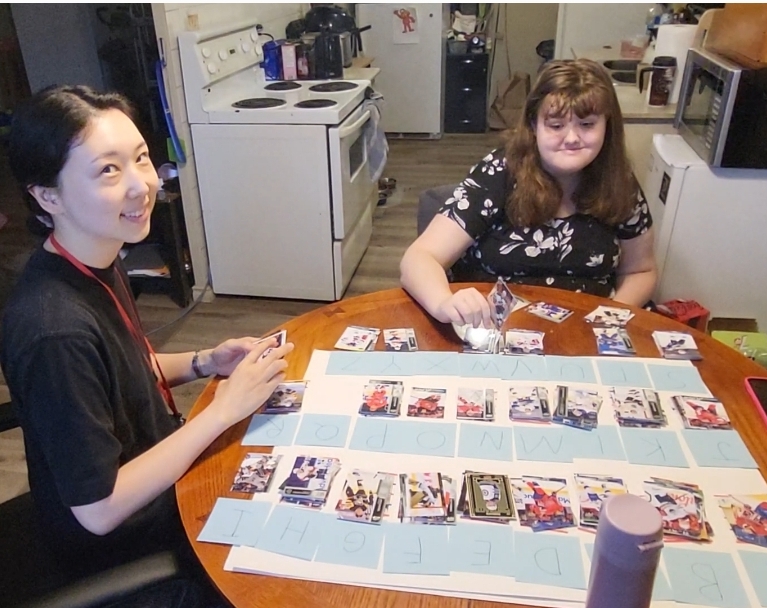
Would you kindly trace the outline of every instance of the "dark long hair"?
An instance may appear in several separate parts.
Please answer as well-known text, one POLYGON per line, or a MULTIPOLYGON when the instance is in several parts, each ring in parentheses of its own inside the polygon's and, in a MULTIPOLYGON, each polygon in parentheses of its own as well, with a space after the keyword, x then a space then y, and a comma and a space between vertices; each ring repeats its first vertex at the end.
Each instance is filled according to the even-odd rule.
POLYGON ((572 113, 580 119, 595 114, 606 118, 606 130, 603 146, 596 158, 582 170, 578 186, 573 195, 573 201, 578 211, 589 214, 611 226, 629 219, 636 201, 636 186, 626 154, 622 114, 610 76, 603 67, 591 60, 579 59, 573 61, 551 61, 545 65, 525 103, 524 110, 514 131, 508 134, 505 152, 510 177, 515 185, 510 191, 506 206, 507 215, 513 224, 524 226, 537 226, 553 218, 559 207, 563 193, 558 183, 542 166, 535 135, 535 128, 541 108, 545 107, 548 116, 560 118, 572 113))
POLYGON ((133 119, 133 108, 126 98, 116 93, 99 93, 86 86, 64 86, 49 87, 36 93, 17 111, 12 122, 9 143, 9 158, 11 171, 22 189, 30 214, 27 224, 32 233, 44 235, 51 231, 53 224, 50 216, 28 191, 32 186, 57 187, 59 175, 66 162, 71 148, 81 142, 93 117, 104 110, 117 109, 133 119))

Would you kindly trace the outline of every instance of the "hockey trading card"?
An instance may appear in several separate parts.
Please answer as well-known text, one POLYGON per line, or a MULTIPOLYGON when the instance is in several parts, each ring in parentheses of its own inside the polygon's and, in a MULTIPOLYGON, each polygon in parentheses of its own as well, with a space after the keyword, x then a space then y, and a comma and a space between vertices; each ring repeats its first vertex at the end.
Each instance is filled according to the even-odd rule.
POLYGON ((580 526, 596 529, 602 504, 607 498, 615 495, 629 493, 622 479, 613 477, 592 475, 576 474, 575 479, 580 507, 580 526))
POLYGON ((267 400, 264 406, 263 413, 270 414, 297 412, 301 409, 307 383, 304 381, 294 381, 279 384, 273 393, 267 400))
POLYGON ((371 416, 395 417, 399 416, 402 397, 404 390, 404 385, 400 381, 370 380, 365 386, 363 390, 362 401, 359 411, 360 415, 371 416))
POLYGON ((686 428, 693 429, 708 429, 731 430, 732 426, 728 415, 722 403, 714 398, 698 397, 679 395, 671 397, 681 417, 686 428))
POLYGON ((371 328, 356 326, 349 326, 344 331, 335 345, 335 349, 360 352, 368 350, 374 350, 376 342, 381 330, 375 328, 371 328))
POLYGON ((630 356, 637 355, 632 342, 626 330, 620 327, 592 327, 596 339, 598 354, 603 355, 630 356))
POLYGON ((599 412, 602 402, 602 396, 597 392, 560 385, 557 389, 557 405, 552 416, 552 421, 577 428, 591 429, 597 426, 599 412))
POLYGON ((544 332, 520 329, 506 330, 505 339, 504 354, 511 355, 543 355, 544 351, 543 346, 544 332))
POLYGON ((307 456, 298 456, 295 460, 290 474, 280 486, 281 501, 316 508, 320 508, 324 505, 333 480, 340 469, 340 461, 335 458, 326 458, 307 456))
POLYGON ((494 420, 495 393, 494 389, 480 389, 461 387, 458 390, 457 418, 467 420, 491 421, 494 420))
POLYGON ((409 397, 407 415, 409 417, 434 418, 444 418, 446 391, 444 388, 428 388, 412 387, 409 397))
POLYGON ((737 539, 742 542, 756 545, 767 548, 767 494, 757 494, 755 495, 723 495, 717 496, 718 503, 723 512, 726 519, 737 539))
POLYGON ((610 392, 610 397, 616 420, 621 427, 642 427, 659 428, 667 425, 667 420, 662 408, 657 392, 649 389, 622 387, 611 387, 610 392))
POLYGON ((698 541, 710 541, 713 536, 713 530, 707 520, 704 503, 703 493, 697 485, 676 482, 658 478, 652 478, 644 483, 644 491, 651 505, 658 509, 663 521, 664 535, 698 541))
POLYGON ((466 476, 468 508, 470 517, 476 519, 492 518, 497 519, 514 519, 515 515, 511 490, 508 479, 505 475, 476 473, 467 473, 466 476))
POLYGON ((355 469, 348 476, 345 482, 342 496, 336 506, 337 517, 344 520, 365 523, 380 524, 390 502, 396 480, 396 475, 384 473, 359 471, 355 469))
POLYGON ((512 293, 503 279, 499 276, 495 284, 487 298, 490 305, 492 315, 496 328, 500 330, 510 314, 514 311, 517 299, 512 293))
POLYGON ((566 479, 529 476, 511 480, 513 491, 517 492, 517 504, 523 506, 518 509, 520 525, 532 528, 535 532, 576 526, 568 490, 566 479))
POLYGON ((427 472, 423 473, 400 474, 400 481, 402 504, 402 518, 410 520, 422 518, 439 518, 444 519, 446 515, 446 507, 444 499, 441 475, 436 472, 427 472))
POLYGON ((509 390, 509 415, 511 420, 520 420, 549 422, 551 419, 551 413, 548 401, 548 392, 546 388, 541 386, 511 386, 509 390))
POLYGON ((599 305, 596 309, 584 317, 587 322, 595 326, 610 327, 624 327, 630 319, 634 317, 634 313, 627 309, 599 305))
POLYGON ((235 492, 242 492, 251 494, 268 492, 276 468, 281 458, 281 455, 275 455, 256 453, 247 453, 236 474, 231 490, 235 492))
POLYGON ((572 315, 573 311, 555 305, 542 302, 538 302, 529 306, 526 310, 530 313, 540 317, 557 323, 561 323, 572 315))
POLYGON ((681 332, 653 331, 653 338, 662 356, 667 359, 698 360, 702 359, 696 343, 691 334, 681 332))
POLYGON ((276 346, 268 348, 263 353, 260 358, 266 357, 273 349, 281 346, 286 343, 286 337, 287 333, 286 330, 281 330, 258 340, 255 343, 257 344, 274 339, 276 339, 276 346))
POLYGON ((418 349, 415 333, 412 328, 397 328, 393 329, 384 329, 383 334, 386 351, 405 352, 417 351, 418 349))
POLYGON ((481 327, 475 328, 470 326, 466 329, 463 341, 463 353, 496 354, 500 352, 502 340, 502 335, 498 330, 481 327))

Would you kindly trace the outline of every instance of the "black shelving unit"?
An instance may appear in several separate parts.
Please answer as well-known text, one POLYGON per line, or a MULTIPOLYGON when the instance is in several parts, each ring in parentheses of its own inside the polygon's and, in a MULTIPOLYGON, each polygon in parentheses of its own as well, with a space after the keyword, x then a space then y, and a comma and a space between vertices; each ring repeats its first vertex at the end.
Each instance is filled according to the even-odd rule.
POLYGON ((444 125, 444 132, 449 133, 478 133, 485 132, 487 128, 487 97, 488 53, 466 53, 464 54, 447 54, 446 59, 444 125))

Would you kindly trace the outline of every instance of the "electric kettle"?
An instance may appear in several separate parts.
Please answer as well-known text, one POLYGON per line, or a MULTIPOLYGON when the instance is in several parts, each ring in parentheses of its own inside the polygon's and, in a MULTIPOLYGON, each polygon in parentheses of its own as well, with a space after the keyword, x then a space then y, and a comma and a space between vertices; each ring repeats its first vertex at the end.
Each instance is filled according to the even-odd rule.
POLYGON ((324 30, 315 39, 314 45, 315 79, 334 79, 343 77, 344 64, 341 38, 339 34, 324 30))

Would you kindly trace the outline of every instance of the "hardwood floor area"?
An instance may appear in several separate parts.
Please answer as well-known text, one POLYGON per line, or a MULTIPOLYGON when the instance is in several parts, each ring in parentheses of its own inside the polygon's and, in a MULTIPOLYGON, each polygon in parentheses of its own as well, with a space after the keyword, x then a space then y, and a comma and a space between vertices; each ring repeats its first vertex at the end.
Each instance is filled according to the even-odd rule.
MULTIPOLYGON (((406 248, 416 237, 416 212, 419 193, 429 187, 457 182, 465 176, 471 166, 501 143, 499 131, 475 135, 446 135, 440 140, 391 140, 389 160, 384 175, 397 180, 397 186, 385 205, 376 208, 371 242, 344 296, 348 297, 399 286, 399 261, 406 248)), ((157 351, 178 352, 213 346, 227 338, 242 335, 261 335, 287 320, 326 303, 225 296, 218 296, 211 302, 201 302, 181 318, 182 311, 167 296, 146 294, 139 297, 138 304, 143 323, 157 351)), ((10 219, 0 231, 0 310, 4 305, 7 295, 36 242, 25 230, 26 209, 9 172, 5 151, 0 147, 0 211, 10 219)), ((17 429, 0 434, 0 503, 28 489, 22 434, 17 429)), ((201 380, 174 389, 175 400, 182 411, 188 411, 206 382, 201 380)), ((7 387, 0 377, 0 403, 8 399, 7 387)))

